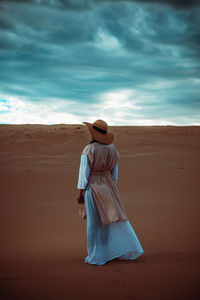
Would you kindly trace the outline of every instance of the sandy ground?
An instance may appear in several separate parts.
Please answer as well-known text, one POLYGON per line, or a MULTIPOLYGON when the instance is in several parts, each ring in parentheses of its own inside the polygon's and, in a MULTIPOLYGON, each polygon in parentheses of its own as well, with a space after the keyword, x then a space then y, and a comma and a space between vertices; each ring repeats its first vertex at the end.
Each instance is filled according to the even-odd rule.
POLYGON ((200 197, 200 126, 179 127, 171 126, 153 126, 111 127, 111 131, 115 134, 114 142, 120 154, 118 188, 130 221, 144 249, 144 255, 133 261, 121 261, 116 259, 103 266, 92 266, 84 263, 87 251, 86 221, 81 219, 78 214, 78 205, 76 201, 78 171, 81 152, 90 139, 87 129, 81 125, 0 125, 0 182, 1 186, 0 213, 0 300, 28 300, 105 299, 131 299, 144 300, 181 299, 196 300, 200 298, 200 224, 199 219, 200 197))

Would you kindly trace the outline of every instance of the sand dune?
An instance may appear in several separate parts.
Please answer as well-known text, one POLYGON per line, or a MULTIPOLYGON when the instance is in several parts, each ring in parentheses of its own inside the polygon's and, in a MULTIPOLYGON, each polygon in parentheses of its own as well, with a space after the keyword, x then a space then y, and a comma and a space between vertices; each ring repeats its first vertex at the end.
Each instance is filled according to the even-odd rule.
POLYGON ((200 194, 200 126, 111 126, 111 130, 115 135, 114 143, 120 152, 118 188, 130 221, 144 249, 144 255, 133 262, 114 260, 103 266, 91 266, 83 263, 87 253, 86 222, 78 217, 78 204, 76 203, 78 171, 81 152, 90 139, 87 128, 79 124, 71 125, 61 124, 53 125, 0 125, 0 179, 1 185, 0 216, 0 300, 63 299, 115 299, 186 299, 195 300, 200 298, 199 280, 200 262, 199 222, 200 194))

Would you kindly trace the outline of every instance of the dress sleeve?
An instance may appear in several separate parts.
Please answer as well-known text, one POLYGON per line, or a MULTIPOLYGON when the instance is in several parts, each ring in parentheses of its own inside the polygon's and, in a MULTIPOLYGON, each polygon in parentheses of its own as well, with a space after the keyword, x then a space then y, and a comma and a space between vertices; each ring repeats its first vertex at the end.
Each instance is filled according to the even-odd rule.
POLYGON ((81 156, 80 162, 79 173, 77 188, 78 189, 86 189, 87 183, 88 183, 88 179, 90 174, 90 166, 89 161, 87 155, 83 153, 81 156))
POLYGON ((112 174, 114 178, 115 182, 116 183, 117 183, 118 177, 118 162, 117 162, 114 169, 113 170, 112 174))

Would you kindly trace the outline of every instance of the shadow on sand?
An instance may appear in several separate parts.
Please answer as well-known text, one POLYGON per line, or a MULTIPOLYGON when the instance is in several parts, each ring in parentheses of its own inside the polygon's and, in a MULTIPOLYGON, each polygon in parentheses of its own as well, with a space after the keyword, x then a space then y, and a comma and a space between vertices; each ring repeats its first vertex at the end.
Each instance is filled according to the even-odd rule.
MULTIPOLYGON (((187 252, 183 253, 175 252, 174 253, 170 252, 161 252, 159 253, 143 254, 143 255, 132 261, 132 263, 141 263, 145 264, 156 263, 200 263, 200 252, 187 252)), ((119 264, 119 260, 122 264, 130 264, 130 260, 120 260, 117 258, 107 263, 111 264, 117 261, 119 264)))

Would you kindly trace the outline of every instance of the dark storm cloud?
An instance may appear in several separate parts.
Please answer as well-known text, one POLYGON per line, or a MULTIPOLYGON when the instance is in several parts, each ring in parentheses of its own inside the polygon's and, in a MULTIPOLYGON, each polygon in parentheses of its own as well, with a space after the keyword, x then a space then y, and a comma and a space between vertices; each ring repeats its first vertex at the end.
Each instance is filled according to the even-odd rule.
MULTIPOLYGON (((199 72, 200 64, 199 60, 200 50, 200 8, 195 1, 161 1, 144 1, 120 1, 48 0, 32 0, 28 1, 0 1, 0 94, 5 95, 14 95, 26 97, 29 102, 45 102, 53 98, 71 100, 77 103, 99 103, 100 96, 111 91, 132 90, 143 106, 144 118, 151 115, 161 117, 164 111, 166 118, 176 113, 197 115, 199 108, 199 72)), ((130 101, 135 99, 133 95, 130 101)))
MULTIPOLYGON (((0 0, 0 3, 14 2, 19 3, 35 3, 47 5, 54 5, 67 8, 79 9, 82 8, 89 8, 92 2, 92 4, 96 3, 109 2, 124 2, 124 0, 113 0, 109 1, 105 0, 56 0, 58 1, 47 0, 0 0)), ((170 5, 174 7, 181 8, 190 8, 199 4, 199 0, 161 0, 163 1, 157 0, 128 0, 125 2, 131 2, 136 3, 134 2, 142 3, 140 2, 151 4, 156 3, 154 4, 165 5, 170 5)))
POLYGON ((91 8, 91 4, 96 0, 92 1, 94 0, 6 0, 0 0, 0 4, 2 3, 5 5, 11 2, 19 4, 22 3, 27 4, 35 4, 39 5, 48 6, 54 7, 59 9, 76 10, 82 10, 89 9, 91 8))
MULTIPOLYGON (((153 4, 164 5, 169 5, 175 7, 175 8, 184 9, 190 8, 198 5, 199 4, 199 0, 127 0, 127 2, 131 2, 136 3, 134 2, 141 3, 153 4)), ((114 2, 121 2, 124 0, 111 0, 114 2)), ((103 0, 95 0, 98 2, 102 2, 103 0)), ((104 0, 105 1, 107 0, 104 0)))

